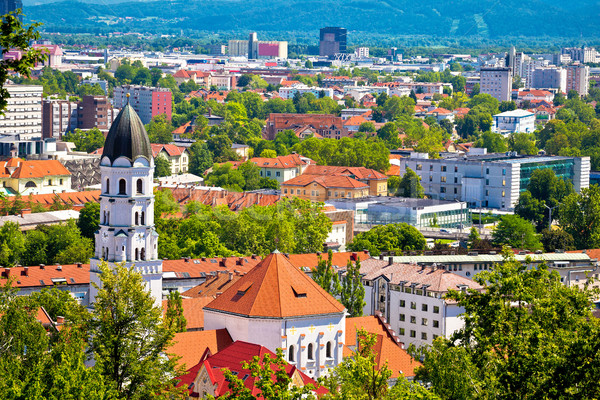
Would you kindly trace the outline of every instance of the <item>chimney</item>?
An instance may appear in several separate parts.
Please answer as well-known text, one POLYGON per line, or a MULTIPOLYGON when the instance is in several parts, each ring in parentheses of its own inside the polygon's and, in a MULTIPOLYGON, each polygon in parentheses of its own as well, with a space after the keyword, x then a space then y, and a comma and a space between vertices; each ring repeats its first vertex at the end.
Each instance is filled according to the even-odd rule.
POLYGON ((76 262, 77 268, 82 268, 82 263, 78 262, 77 264, 76 262))
POLYGON ((40 264, 39 266, 41 270, 44 270, 45 268, 45 264, 40 264))
POLYGON ((56 319, 56 323, 59 324, 64 324, 65 320, 66 319, 62 316, 57 316, 56 319))
POLYGON ((5 268, 4 274, 3 275, 7 277, 9 277, 10 276, 11 268, 5 268))
POLYGON ((380 254, 379 257, 380 260, 383 260, 384 259, 384 255, 382 254, 380 254))
POLYGON ((233 273, 231 272, 229 272, 229 277, 228 281, 231 281, 233 277, 233 273))
POLYGON ((252 254, 251 256, 251 260, 252 258, 253 260, 257 258, 257 255, 256 254, 252 254))
POLYGON ((189 257, 184 257, 184 262, 189 263, 189 257))
POLYGON ((356 252, 353 252, 351 255, 351 260, 356 261, 358 260, 358 256, 356 252))
POLYGON ((393 256, 390 256, 389 259, 388 265, 392 265, 394 262, 393 256))
POLYGON ((29 270, 28 272, 29 268, 28 267, 24 267, 23 270, 23 275, 25 276, 29 276, 29 270))
POLYGON ((236 265, 241 265, 239 266, 243 265, 243 258, 238 258, 240 259, 236 260, 236 265))
POLYGON ((367 255, 369 255, 369 250, 367 249, 363 249, 363 253, 367 255))
POLYGON ((226 266, 226 258, 222 258, 219 263, 219 266, 224 267, 226 266))
POLYGON ((21 210, 21 216, 28 214, 31 214, 31 209, 27 208, 25 208, 21 210))

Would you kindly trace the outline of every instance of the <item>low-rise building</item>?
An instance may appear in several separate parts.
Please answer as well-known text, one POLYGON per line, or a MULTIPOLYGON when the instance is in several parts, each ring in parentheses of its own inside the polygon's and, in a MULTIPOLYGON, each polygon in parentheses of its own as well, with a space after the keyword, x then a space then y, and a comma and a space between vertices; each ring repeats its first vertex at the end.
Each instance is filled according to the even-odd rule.
POLYGON ((5 194, 10 195, 22 194, 20 195, 56 193, 71 191, 71 174, 58 160, 30 160, 28 161, 17 158, 11 158, 0 163, 0 178, 5 194))
POLYGON ((304 172, 305 174, 316 175, 330 175, 347 176, 366 184, 369 186, 369 196, 387 196, 388 192, 387 184, 388 176, 373 169, 362 167, 325 166, 309 165, 304 172))
POLYGON ((360 198, 368 196, 369 190, 368 185, 350 177, 341 175, 310 175, 306 173, 302 175, 284 182, 280 185, 283 197, 299 197, 307 200, 324 202, 330 199, 343 198, 360 198))
POLYGON ((284 99, 293 99, 296 94, 302 95, 308 93, 313 94, 316 98, 327 97, 333 98, 333 89, 330 88, 312 87, 302 84, 296 84, 289 87, 281 87, 278 92, 280 96, 284 99))
POLYGON ((263 138, 269 140, 274 140, 277 134, 286 130, 295 130, 299 128, 310 127, 323 138, 333 138, 338 139, 349 136, 349 131, 344 127, 344 122, 340 117, 329 114, 301 114, 279 113, 271 113, 268 118, 263 133, 263 138))
POLYGON ((531 133, 535 131, 535 123, 536 117, 534 112, 518 109, 516 110, 508 111, 494 115, 493 117, 492 132, 504 134, 520 132, 531 133))
POLYGON ((166 159, 170 162, 172 175, 189 172, 189 152, 187 148, 169 144, 151 144, 153 156, 155 159, 160 156, 166 159))

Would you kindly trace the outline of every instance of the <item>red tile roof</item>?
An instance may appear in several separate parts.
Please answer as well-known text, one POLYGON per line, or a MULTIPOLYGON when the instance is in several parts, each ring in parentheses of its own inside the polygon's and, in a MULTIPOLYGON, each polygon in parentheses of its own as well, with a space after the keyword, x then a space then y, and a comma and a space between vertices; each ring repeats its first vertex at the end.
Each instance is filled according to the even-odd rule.
MULTIPOLYGON (((295 266, 305 271, 309 271, 317 266, 320 258, 324 260, 328 260, 328 253, 312 253, 310 254, 290 254, 288 257, 290 262, 295 266)), ((332 253, 332 266, 342 268, 346 268, 348 261, 355 261, 359 260, 362 261, 370 258, 368 252, 336 252, 332 253)))
POLYGON ((287 318, 285 317, 340 313, 345 311, 345 307, 323 289, 309 277, 292 264, 285 256, 279 253, 272 253, 260 262, 257 266, 236 282, 228 289, 206 306, 204 310, 213 310, 254 317, 287 318))
POLYGON ((157 157, 160 152, 164 150, 170 157, 179 156, 184 153, 187 149, 184 147, 178 146, 170 144, 151 144, 153 155, 153 157, 157 157))
POLYGON ((198 364, 206 350, 209 349, 211 353, 217 353, 234 342, 226 329, 219 329, 217 330, 183 332, 175 334, 172 345, 167 349, 166 353, 170 355, 174 355, 181 358, 177 362, 178 366, 189 369, 198 364))
POLYGON ((99 202, 99 198, 101 193, 100 190, 94 190, 90 191, 72 192, 29 195, 22 198, 23 201, 32 203, 36 203, 45 206, 50 206, 56 202, 65 205, 72 205, 76 208, 82 207, 85 203, 92 202, 99 202))
POLYGON ((232 272, 227 272, 223 273, 219 273, 215 276, 207 277, 205 282, 190 289, 182 293, 182 296, 196 298, 200 297, 214 299, 238 280, 242 276, 239 274, 235 274, 232 272))
POLYGON ((292 154, 285 156, 281 156, 274 158, 270 158, 254 157, 249 160, 251 162, 262 168, 273 168, 280 169, 293 168, 306 165, 306 162, 297 154, 292 154))
POLYGON ((304 174, 315 175, 338 175, 349 176, 359 180, 387 180, 387 176, 375 170, 364 167, 355 167, 333 166, 328 166, 310 165, 305 169, 304 174))
POLYGON ((63 165, 59 160, 31 160, 27 161, 19 159, 10 159, 4 162, 0 162, 0 171, 7 171, 7 169, 17 166, 13 173, 9 175, 15 179, 38 178, 44 178, 47 176, 69 176, 71 174, 63 165))
POLYGON ((273 195, 258 193, 236 192, 231 192, 224 190, 214 190, 201 188, 181 186, 183 187, 163 188, 160 190, 171 190, 176 201, 181 204, 186 204, 191 201, 197 201, 203 204, 212 206, 223 205, 227 205, 233 212, 254 205, 259 205, 264 206, 269 205, 273 205, 281 199, 281 195, 273 195))
MULTIPOLYGON (((213 298, 205 297, 198 297, 194 298, 182 298, 183 315, 185 318, 187 323, 186 327, 188 331, 201 330, 204 328, 203 313, 203 307, 210 302, 213 298)), ((162 300, 163 314, 164 318, 166 315, 168 304, 168 300, 162 300)))
POLYGON ((307 186, 313 183, 316 183, 326 188, 360 189, 368 188, 369 186, 366 184, 350 177, 341 175, 312 175, 304 173, 304 174, 288 180, 282 183, 281 186, 307 186))

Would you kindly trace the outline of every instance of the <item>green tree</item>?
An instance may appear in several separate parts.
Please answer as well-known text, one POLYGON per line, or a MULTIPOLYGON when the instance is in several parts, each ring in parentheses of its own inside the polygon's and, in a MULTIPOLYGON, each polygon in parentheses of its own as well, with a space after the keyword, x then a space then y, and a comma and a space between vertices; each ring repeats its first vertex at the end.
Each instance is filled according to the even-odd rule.
POLYGON ((169 358, 164 356, 173 339, 173 332, 162 323, 162 308, 155 305, 155 300, 147 290, 140 274, 133 269, 117 264, 113 269, 104 263, 100 265, 101 286, 95 285, 98 291, 90 325, 90 349, 94 355, 97 369, 104 378, 117 392, 122 399, 170 398, 176 394, 173 377, 178 375, 175 358, 169 358))
POLYGON ((420 182, 420 177, 411 169, 407 167, 405 173, 399 183, 398 191, 396 192, 398 196, 402 197, 415 198, 424 198, 424 189, 420 182))
POLYGON ((77 222, 77 226, 81 232, 82 236, 92 239, 94 239, 94 233, 98 230, 100 218, 100 204, 95 202, 87 202, 84 206, 80 211, 79 218, 77 222))
POLYGON ((214 164, 213 171, 206 177, 206 184, 209 186, 223 187, 231 190, 241 192, 245 184, 244 176, 240 170, 232 167, 231 163, 220 164, 222 165, 214 164))
POLYGON ((170 161, 162 155, 158 155, 154 160, 154 177, 156 178, 169 176, 172 174, 170 161))
POLYGON ((575 242, 573 236, 561 229, 543 229, 541 235, 541 242, 546 252, 554 252, 557 250, 575 250, 575 242))
POLYGON ((360 274, 360 261, 358 260, 353 264, 349 259, 347 264, 346 271, 342 278, 340 296, 341 303, 345 306, 350 317, 359 317, 363 315, 363 308, 366 304, 364 300, 365 291, 360 274))
POLYGON ((378 225, 367 232, 359 233, 348 246, 353 251, 369 250, 370 254, 377 257, 382 251, 393 252, 400 254, 405 251, 422 250, 426 249, 426 241, 424 237, 416 228, 405 223, 378 225))
POLYGON ((526 133, 511 133, 508 138, 508 142, 509 150, 516 152, 521 155, 536 155, 539 151, 536 145, 536 139, 534 134, 526 133))
POLYGON ((275 150, 269 149, 265 149, 260 153, 260 157, 267 158, 275 158, 277 157, 277 153, 275 150))
POLYGON ((382 107, 388 120, 395 120, 399 118, 404 115, 412 116, 414 113, 415 101, 409 97, 404 96, 404 97, 393 96, 388 98, 385 103, 382 107))
POLYGON ((597 185, 593 185, 588 188, 582 189, 580 194, 573 193, 563 199, 563 203, 559 209, 559 223, 562 229, 573 237, 576 249, 591 249, 600 247, 600 187, 597 185))
POLYGON ((442 398, 453 399, 483 399, 596 398, 600 393, 595 375, 600 369, 599 361, 591 355, 599 351, 595 338, 599 331, 600 325, 591 315, 589 304, 594 294, 588 290, 562 284, 558 273, 549 271, 546 265, 530 268, 516 261, 511 251, 504 251, 505 260, 489 271, 480 272, 473 279, 483 286, 483 290, 450 291, 446 298, 464 309, 464 326, 448 339, 441 337, 435 340, 433 346, 424 348, 418 355, 422 358, 423 367, 417 370, 416 379, 431 385, 433 392, 442 398))
POLYGON ((317 267, 312 269, 312 279, 320 285, 325 290, 333 296, 339 295, 341 291, 341 287, 337 273, 333 267, 332 258, 333 260, 333 254, 331 250, 329 250, 327 260, 323 259, 319 256, 317 267))
POLYGON ((504 215, 494 230, 492 235, 494 243, 501 246, 508 245, 514 248, 520 249, 537 250, 542 248, 538 235, 536 234, 534 226, 528 221, 516 215, 504 215))
POLYGON ((475 147, 482 148, 486 148, 488 151, 488 153, 501 153, 507 151, 507 145, 502 134, 494 133, 488 131, 483 133, 480 137, 475 143, 475 147))
POLYGON ((189 151, 190 155, 189 160, 189 169, 190 173, 200 176, 202 176, 206 170, 213 166, 213 159, 212 154, 205 143, 197 141, 190 146, 189 151))
POLYGON ((47 256, 48 237, 44 232, 37 230, 31 230, 25 237, 24 250, 21 256, 20 260, 23 265, 32 266, 49 263, 48 254, 47 256))
POLYGON ((364 132, 369 133, 376 132, 376 128, 374 123, 370 121, 362 123, 359 127, 359 132, 364 132))
POLYGON ((185 332, 187 327, 187 321, 183 313, 183 309, 182 298, 178 290, 170 291, 167 298, 167 309, 165 315, 165 319, 164 323, 166 327, 174 332, 185 332))
POLYGON ((173 141, 173 137, 172 133, 174 129, 171 123, 168 119, 166 114, 159 114, 161 115, 154 116, 151 121, 146 127, 147 132, 151 143, 167 144, 173 141))
POLYGON ((23 234, 21 232, 18 224, 10 221, 8 221, 0 227, 0 265, 7 267, 11 267, 18 263, 25 248, 25 242, 23 234))
POLYGON ((84 130, 76 129, 73 131, 66 132, 63 137, 63 140, 67 142, 73 142, 76 146, 75 150, 89 153, 100 148, 104 146, 105 138, 102 132, 97 128, 93 128, 85 131, 84 130))
POLYGON ((305 64, 305 68, 311 69, 313 68, 313 64, 312 61, 308 60, 306 60, 305 64))
POLYGON ((513 101, 502 101, 499 105, 499 111, 501 112, 512 111, 517 109, 517 106, 515 102, 513 101))

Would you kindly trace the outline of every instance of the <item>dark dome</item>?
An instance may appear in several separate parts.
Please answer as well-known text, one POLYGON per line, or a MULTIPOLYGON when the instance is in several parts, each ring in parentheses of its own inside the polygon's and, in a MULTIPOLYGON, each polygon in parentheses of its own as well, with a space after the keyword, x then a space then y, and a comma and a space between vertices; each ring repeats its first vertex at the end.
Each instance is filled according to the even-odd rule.
POLYGON ((143 157, 150 161, 152 160, 152 151, 148 135, 143 124, 134 109, 128 103, 120 112, 112 124, 106 139, 103 151, 102 157, 108 157, 112 163, 120 157, 124 157, 132 162, 139 157, 143 157))

